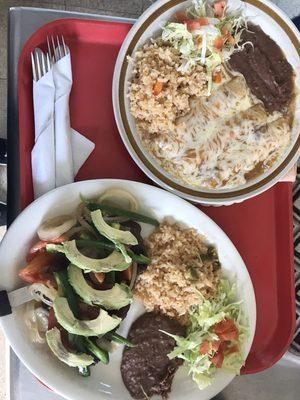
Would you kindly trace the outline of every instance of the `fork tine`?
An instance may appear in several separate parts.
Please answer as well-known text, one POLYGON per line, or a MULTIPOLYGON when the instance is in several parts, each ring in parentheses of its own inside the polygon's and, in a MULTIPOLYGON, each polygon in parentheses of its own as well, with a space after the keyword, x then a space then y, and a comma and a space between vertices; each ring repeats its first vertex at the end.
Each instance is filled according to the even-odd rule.
POLYGON ((56 63, 57 59, 55 48, 55 45, 53 36, 51 36, 51 40, 53 49, 53 56, 56 63))
POLYGON ((64 39, 63 35, 62 38, 62 40, 64 52, 64 56, 65 56, 69 53, 68 52, 64 39))
POLYGON ((38 80, 42 77, 41 72, 40 63, 38 55, 38 53, 39 52, 35 51, 35 56, 37 68, 37 80, 38 80))
POLYGON ((62 57, 61 46, 60 41, 58 35, 57 37, 57 48, 59 59, 63 58, 62 57))
POLYGON ((47 35, 47 45, 49 57, 51 58, 51 50, 49 38, 47 35))
POLYGON ((51 68, 51 64, 48 52, 46 55, 46 60, 47 68, 48 72, 51 68))
POLYGON ((33 77, 34 81, 37 81, 36 69, 35 64, 34 56, 32 52, 31 53, 31 57, 32 69, 33 77))
POLYGON ((47 71, 45 63, 45 57, 44 53, 41 53, 42 67, 42 74, 45 75, 47 71))

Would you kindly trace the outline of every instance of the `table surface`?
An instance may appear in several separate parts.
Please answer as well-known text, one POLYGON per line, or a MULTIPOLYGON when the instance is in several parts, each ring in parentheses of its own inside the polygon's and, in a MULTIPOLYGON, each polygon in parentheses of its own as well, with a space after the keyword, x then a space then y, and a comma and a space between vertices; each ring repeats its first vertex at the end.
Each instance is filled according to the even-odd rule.
MULTIPOLYGON (((18 115, 17 92, 17 63, 19 55, 24 43, 31 34, 42 25, 55 19, 68 18, 83 18, 109 20, 115 20, 115 17, 43 9, 20 7, 11 9, 9 14, 8 51, 8 137, 9 147, 18 146, 18 115)), ((300 361, 290 355, 286 355, 276 366, 265 372, 255 375, 236 378, 215 400, 241 400, 266 400, 271 399, 275 400, 285 398, 285 400, 297 400, 299 392, 296 384, 300 371, 300 361)), ((10 351, 9 360, 9 379, 12 384, 8 396, 12 400, 30 400, 40 398, 44 400, 57 400, 62 399, 39 384, 36 380, 19 361, 12 351, 10 351)), ((12 221, 19 211, 19 205, 16 200, 19 196, 18 191, 14 189, 8 190, 10 208, 8 220, 12 221)), ((18 171, 8 167, 9 182, 14 182, 18 177, 18 171)), ((278 0, 274 3, 285 3, 287 10, 294 11, 289 14, 295 16, 295 7, 290 8, 292 1, 288 2, 278 0)), ((14 157, 18 152, 10 152, 10 159, 11 165, 15 164, 14 157)), ((126 18, 116 18, 125 22, 133 22, 134 20, 126 18)), ((300 0, 295 0, 298 6, 300 11, 300 0)))

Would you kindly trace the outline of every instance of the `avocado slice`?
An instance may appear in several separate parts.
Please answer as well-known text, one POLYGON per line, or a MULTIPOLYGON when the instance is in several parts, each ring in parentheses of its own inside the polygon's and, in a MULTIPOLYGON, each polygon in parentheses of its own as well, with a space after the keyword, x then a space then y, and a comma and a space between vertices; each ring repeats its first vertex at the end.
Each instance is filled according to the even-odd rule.
POLYGON ((86 281, 81 270, 74 265, 70 264, 68 268, 68 275, 69 281, 76 293, 87 303, 91 305, 99 305, 109 310, 118 309, 124 307, 132 302, 132 296, 130 291, 127 285, 121 284, 115 284, 112 289, 106 290, 97 290, 91 287, 86 281))
POLYGON ((121 271, 125 270, 130 266, 130 262, 126 262, 122 253, 117 251, 113 251, 108 257, 101 259, 96 259, 90 258, 86 256, 79 252, 76 245, 76 240, 71 240, 58 245, 52 244, 48 244, 45 249, 50 252, 58 251, 65 254, 69 261, 85 272, 101 272, 106 273, 112 271, 121 271))
POLYGON ((63 297, 56 297, 53 305, 55 316, 59 324, 64 328, 70 333, 78 335, 87 337, 92 336, 96 336, 104 334, 116 328, 121 322, 121 318, 114 316, 110 316, 106 311, 101 309, 99 315, 96 319, 92 320, 79 320, 75 318, 69 306, 67 299, 63 297))
POLYGON ((100 233, 100 234, 104 236, 108 239, 115 243, 117 242, 128 245, 137 245, 138 241, 134 235, 129 231, 125 231, 118 229, 112 227, 105 222, 102 216, 102 212, 100 210, 96 210, 91 212, 91 217, 94 224, 97 229, 100 233))
POLYGON ((93 357, 85 353, 78 353, 78 354, 70 352, 66 349, 62 343, 61 336, 60 332, 58 328, 54 327, 54 328, 46 332, 46 338, 48 345, 52 351, 58 359, 71 367, 86 367, 94 363, 93 357))

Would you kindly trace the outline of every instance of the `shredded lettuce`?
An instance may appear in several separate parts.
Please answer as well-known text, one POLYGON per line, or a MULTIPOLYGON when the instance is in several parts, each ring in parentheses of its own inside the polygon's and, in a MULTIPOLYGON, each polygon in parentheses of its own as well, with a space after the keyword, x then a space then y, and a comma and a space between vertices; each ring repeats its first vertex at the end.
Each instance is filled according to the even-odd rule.
POLYGON ((213 76, 214 70, 224 62, 228 60, 234 51, 242 50, 242 46, 240 46, 241 34, 244 28, 247 24, 245 17, 243 17, 241 9, 230 11, 226 9, 225 15, 220 18, 214 17, 214 9, 213 5, 215 1, 209 0, 194 0, 192 6, 186 10, 188 22, 179 23, 175 22, 169 22, 163 27, 161 39, 172 46, 180 53, 181 59, 181 64, 178 68, 178 71, 185 73, 199 63, 204 67, 206 72, 208 85, 207 95, 210 95, 212 86, 213 76), (197 19, 206 18, 207 24, 197 27, 197 19), (215 47, 215 40, 225 40, 221 49, 215 47), (196 27, 191 33, 188 29, 188 23, 193 23, 195 19, 196 27))
POLYGON ((162 40, 168 42, 173 45, 173 47, 177 50, 184 56, 189 56, 195 50, 195 46, 192 33, 187 30, 186 24, 177 23, 173 22, 169 22, 171 23, 167 23, 162 32, 162 40))
POLYGON ((200 305, 192 309, 190 313, 190 324, 188 327, 186 337, 172 335, 166 332, 164 332, 175 339, 176 345, 173 351, 168 355, 170 359, 177 357, 184 360, 189 373, 200 389, 203 389, 211 384, 217 369, 211 360, 211 354, 202 355, 199 351, 201 344, 205 341, 213 341, 218 340, 218 336, 212 330, 213 326, 225 319, 233 319, 239 331, 239 338, 236 343, 240 351, 229 354, 225 354, 222 369, 235 374, 239 374, 241 368, 244 363, 244 357, 242 353, 242 346, 247 334, 247 328, 245 325, 245 317, 242 312, 241 301, 236 302, 236 286, 230 284, 228 280, 222 279, 219 285, 217 298, 213 300, 207 300, 199 293, 201 300, 200 305))

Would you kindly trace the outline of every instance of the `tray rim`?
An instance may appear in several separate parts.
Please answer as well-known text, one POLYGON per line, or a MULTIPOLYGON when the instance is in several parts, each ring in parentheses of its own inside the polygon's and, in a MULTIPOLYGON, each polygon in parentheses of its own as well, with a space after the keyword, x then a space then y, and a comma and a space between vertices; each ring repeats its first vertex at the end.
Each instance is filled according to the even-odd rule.
MULTIPOLYGON (((92 19, 87 19, 79 18, 80 19, 84 22, 94 22, 101 21, 99 22, 105 21, 110 22, 131 23, 134 21, 132 20, 123 19, 119 20, 118 18, 111 17, 109 21, 105 15, 105 19, 101 19, 98 15, 96 20, 92 19)), ((285 351, 284 349, 279 356, 278 354, 278 356, 270 366, 274 364, 276 362, 281 358, 285 351)), ((59 22, 65 22, 66 20, 70 20, 69 21, 73 19, 78 20, 78 18, 72 18, 68 17, 69 18, 64 18, 59 22)), ((254 370, 249 373, 255 373, 263 370, 267 368, 261 368, 263 369, 254 370)), ((287 187, 287 184, 291 187, 293 186, 288 183, 282 183, 280 183, 287 187)), ((59 21, 52 21, 49 23, 45 25, 47 25, 51 24, 51 25, 55 22, 59 23, 57 22, 59 21)), ((293 232, 292 230, 290 231, 291 237, 293 237, 293 232)), ((40 30, 46 26, 44 25, 39 28, 40 30)), ((291 277, 293 281, 293 276, 291 276, 291 277)), ((36 33, 34 31, 33 35, 36 33)), ((89 14, 85 14, 85 16, 87 15, 89 14)), ((293 334, 292 332, 291 337, 293 334)), ((291 188, 290 190, 291 193, 291 188)))

